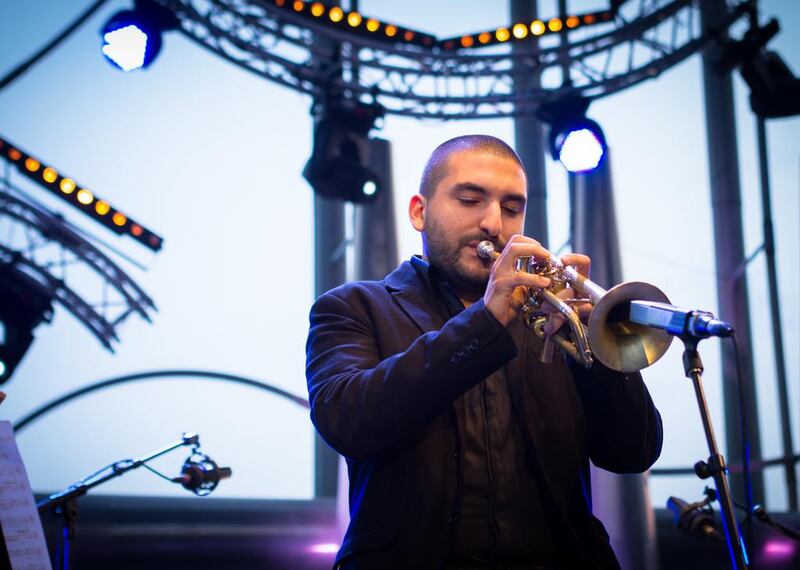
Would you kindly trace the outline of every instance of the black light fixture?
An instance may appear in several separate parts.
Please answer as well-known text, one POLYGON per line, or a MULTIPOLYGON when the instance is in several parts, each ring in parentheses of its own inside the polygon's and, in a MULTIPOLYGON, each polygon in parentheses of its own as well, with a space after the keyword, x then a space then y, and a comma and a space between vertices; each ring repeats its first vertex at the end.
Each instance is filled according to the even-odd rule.
POLYGON ((50 322, 53 313, 52 300, 46 288, 24 270, 24 265, 15 261, 13 257, 10 263, 0 261, 0 384, 6 382, 12 375, 33 341, 33 330, 43 322, 50 322))
POLYGON ((752 111, 764 119, 788 117, 800 114, 800 78, 797 78, 778 53, 765 50, 766 44, 781 30, 778 21, 773 19, 763 26, 758 26, 753 15, 753 20, 750 27, 741 40, 729 41, 724 44, 721 56, 716 65, 717 71, 724 72, 739 67, 741 74, 751 91, 750 100, 752 111))
POLYGON ((382 116, 381 110, 373 106, 358 105, 346 106, 340 103, 325 105, 314 129, 314 139, 312 155, 305 166, 303 175, 315 192, 322 196, 352 202, 369 202, 379 194, 383 182, 369 166, 369 140, 368 135, 378 117, 382 116))

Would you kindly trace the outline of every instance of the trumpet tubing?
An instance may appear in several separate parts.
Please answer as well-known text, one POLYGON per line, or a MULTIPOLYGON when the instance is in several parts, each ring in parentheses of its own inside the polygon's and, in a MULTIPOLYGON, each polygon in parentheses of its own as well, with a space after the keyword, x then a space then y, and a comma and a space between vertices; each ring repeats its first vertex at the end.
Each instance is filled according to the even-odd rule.
MULTIPOLYGON (((525 323, 546 341, 541 360, 550 361, 553 343, 557 344, 564 352, 587 368, 591 367, 594 356, 609 368, 623 372, 634 372, 652 365, 668 350, 673 337, 664 331, 651 328, 633 322, 629 320, 630 302, 639 300, 670 303, 666 295, 652 284, 641 282, 626 282, 606 290, 579 273, 575 267, 565 266, 554 255, 547 260, 537 260, 531 256, 517 258, 516 269, 549 277, 553 285, 547 289, 537 290, 529 287, 530 296, 523 310, 525 323), (555 293, 567 286, 586 296, 593 307, 588 324, 584 326, 577 313, 568 302, 555 293), (568 337, 561 330, 551 337, 544 333, 545 318, 541 309, 543 303, 550 304, 566 317, 571 333, 568 337)), ((489 240, 478 243, 477 254, 484 259, 494 261, 500 256, 489 240)))

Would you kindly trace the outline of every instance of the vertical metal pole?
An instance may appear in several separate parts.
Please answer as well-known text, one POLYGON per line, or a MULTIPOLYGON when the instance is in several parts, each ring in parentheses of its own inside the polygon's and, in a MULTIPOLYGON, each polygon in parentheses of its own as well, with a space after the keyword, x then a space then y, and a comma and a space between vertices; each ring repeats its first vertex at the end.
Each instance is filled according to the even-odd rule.
MULTIPOLYGON (((715 244, 715 256, 720 317, 733 324, 741 350, 743 391, 746 396, 746 411, 751 435, 750 450, 752 460, 761 459, 760 434, 754 374, 747 280, 745 271, 736 279, 737 269, 745 263, 737 144, 732 83, 730 72, 720 73, 713 68, 719 57, 720 48, 713 44, 702 53, 707 137, 715 244)), ((740 418, 737 391, 737 369, 733 347, 725 342, 722 346, 722 386, 724 402, 727 454, 730 463, 740 463, 745 456, 740 433, 740 418)), ((699 4, 703 29, 720 29, 727 10, 725 0, 707 0, 699 4)), ((760 503, 764 500, 763 474, 757 471, 752 477, 753 501, 760 503)), ((732 475, 732 489, 744 501, 745 497, 741 495, 743 484, 742 475, 732 475)))
POLYGON ((793 455, 793 446, 784 350, 775 253, 774 235, 771 212, 771 194, 769 172, 766 125, 764 117, 757 116, 757 129, 764 237, 764 248, 767 266, 771 321, 772 327, 781 424, 783 455, 786 459, 785 474, 788 495, 789 511, 798 511, 798 497, 797 480, 794 463, 788 459, 793 455))
POLYGON ((382 279, 397 267, 398 261, 397 243, 393 196, 393 181, 391 163, 391 143, 386 140, 374 138, 369 141, 370 156, 368 162, 371 170, 382 181, 382 187, 378 196, 371 203, 356 205, 354 236, 354 250, 355 280, 377 280, 382 279))
MULTIPOLYGON (((315 295, 317 296, 345 282, 346 277, 344 201, 325 198, 315 194, 314 199, 315 267, 315 295)), ((315 432, 315 497, 335 497, 337 489, 338 454, 329 447, 319 435, 315 432)))
MULTIPOLYGON (((518 109, 524 113, 514 117, 515 148, 521 159, 527 173, 528 195, 524 232, 527 236, 535 238, 546 247, 549 241, 547 215, 547 197, 545 171, 545 129, 541 121, 533 115, 533 109, 518 109)), ((530 72, 526 67, 518 66, 519 71, 513 74, 515 94, 521 94, 529 90, 537 90, 541 84, 538 71, 530 72)), ((537 0, 511 0, 511 13, 513 22, 529 22, 537 18, 537 0)), ((515 56, 519 57, 523 54, 535 59, 538 48, 538 39, 532 36, 528 42, 513 42, 512 49, 515 56)))
MULTIPOLYGON (((609 532, 614 550, 623 568, 650 570, 658 568, 655 514, 650 502, 647 485, 647 474, 635 474, 619 475, 592 468, 592 482, 595 514, 602 520, 609 532)), ((571 225, 574 230, 572 237, 574 250, 589 255, 592 260, 592 280, 606 289, 623 281, 612 181, 610 149, 605 155, 595 171, 581 174, 569 174, 572 200, 571 207, 571 225)))

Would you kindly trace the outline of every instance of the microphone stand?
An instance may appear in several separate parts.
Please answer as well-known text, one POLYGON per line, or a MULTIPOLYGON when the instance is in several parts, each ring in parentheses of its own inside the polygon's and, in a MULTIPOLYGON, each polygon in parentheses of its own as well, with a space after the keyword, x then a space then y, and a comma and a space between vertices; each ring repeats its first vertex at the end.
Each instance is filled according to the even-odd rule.
POLYGON ((700 338, 688 332, 679 336, 684 344, 683 360, 685 375, 692 380, 710 455, 707 461, 698 461, 695 465, 695 472, 702 480, 712 476, 714 480, 720 505, 723 514, 722 521, 731 564, 734 570, 747 570, 747 563, 734 512, 732 498, 727 478, 727 467, 723 456, 719 453, 707 404, 702 383, 703 365, 697 348, 700 338))
POLYGON ((109 480, 117 477, 179 447, 191 445, 195 448, 199 446, 199 435, 192 433, 185 433, 181 440, 160 449, 141 459, 125 459, 114 463, 89 476, 82 479, 60 492, 51 495, 37 504, 37 509, 41 513, 51 508, 56 515, 61 517, 63 525, 60 546, 56 551, 56 569, 70 570, 72 566, 72 548, 74 541, 79 513, 77 500, 91 489, 109 480))

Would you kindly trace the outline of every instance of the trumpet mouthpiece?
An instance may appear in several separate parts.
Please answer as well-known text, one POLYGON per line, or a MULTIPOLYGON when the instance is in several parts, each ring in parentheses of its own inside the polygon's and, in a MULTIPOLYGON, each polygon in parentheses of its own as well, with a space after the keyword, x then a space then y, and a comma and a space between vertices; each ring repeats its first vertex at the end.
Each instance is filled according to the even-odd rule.
POLYGON ((496 250, 494 245, 490 240, 485 240, 480 242, 477 246, 477 253, 480 258, 487 260, 493 260, 500 255, 496 250))

